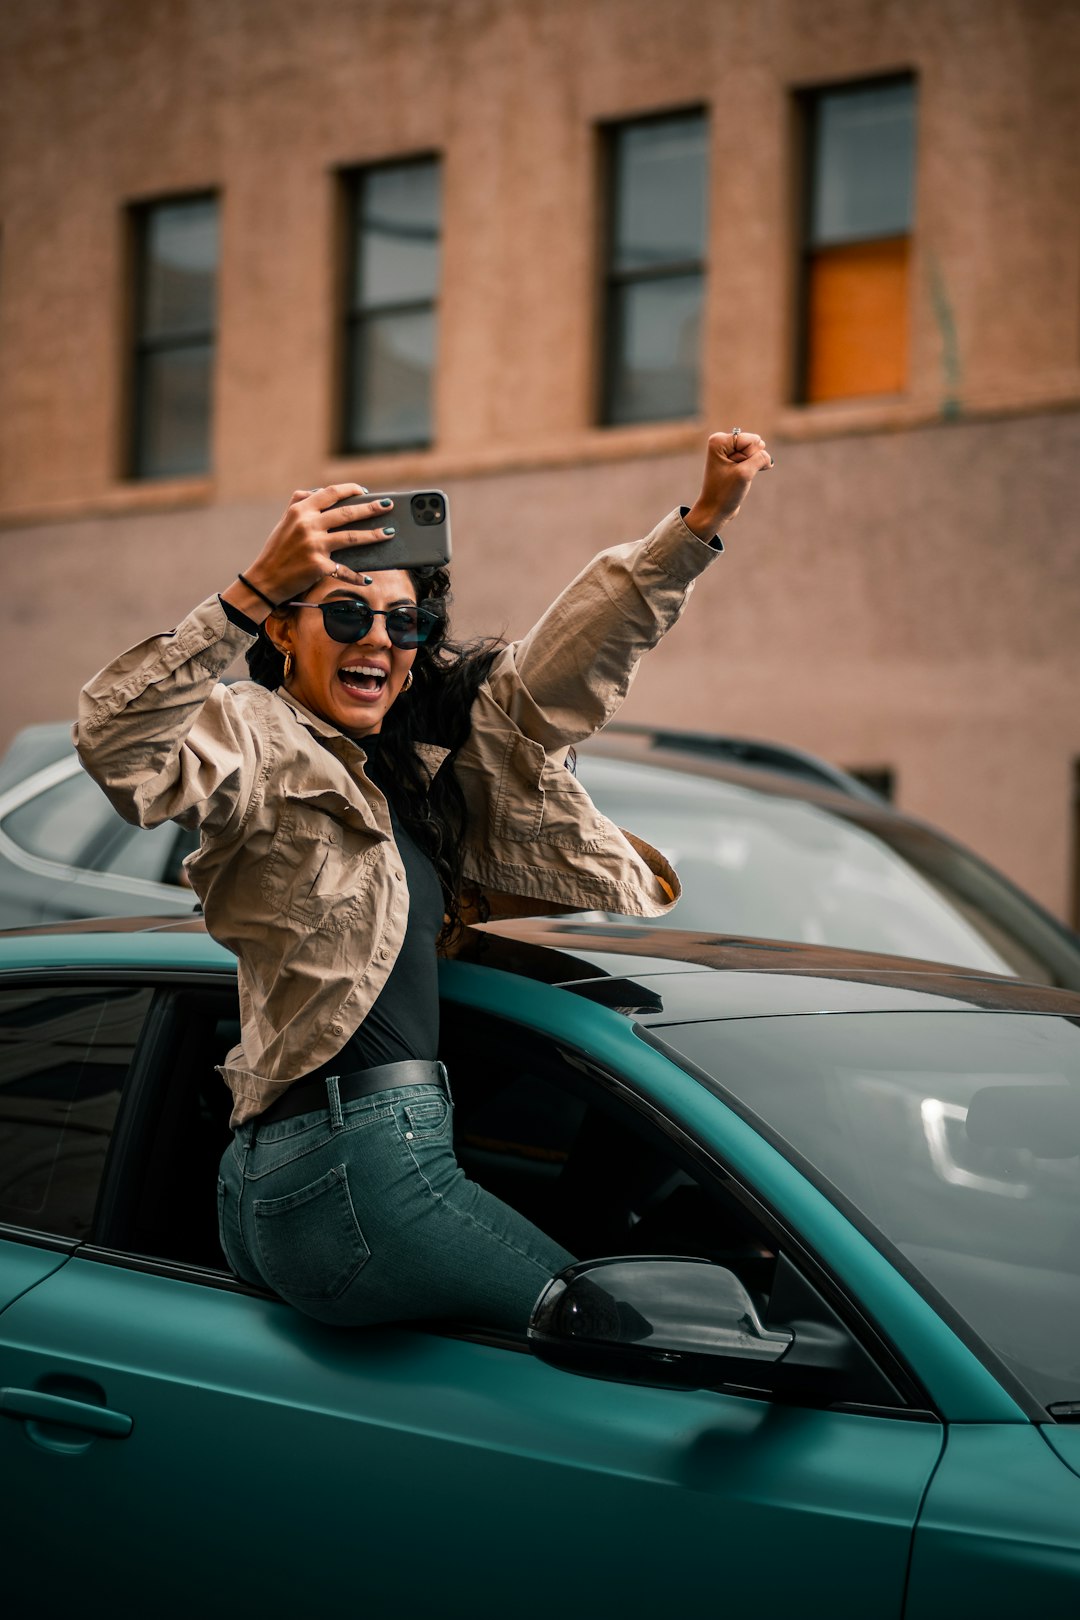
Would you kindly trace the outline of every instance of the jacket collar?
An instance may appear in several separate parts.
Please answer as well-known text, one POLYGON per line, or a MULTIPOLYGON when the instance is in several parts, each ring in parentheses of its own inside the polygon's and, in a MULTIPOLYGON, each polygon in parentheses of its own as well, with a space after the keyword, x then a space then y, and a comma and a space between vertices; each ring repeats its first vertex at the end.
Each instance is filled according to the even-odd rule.
MULTIPOLYGON (((295 713, 300 723, 314 735, 320 738, 340 757, 358 752, 366 758, 362 742, 350 738, 338 728, 316 715, 283 688, 279 687, 275 695, 295 713)), ((451 750, 433 743, 421 743, 416 746, 416 751, 431 781, 451 750)))
POLYGON ((329 742, 345 743, 354 748, 363 748, 361 744, 347 737, 340 729, 335 727, 312 712, 283 687, 277 687, 276 696, 294 712, 305 728, 329 742))

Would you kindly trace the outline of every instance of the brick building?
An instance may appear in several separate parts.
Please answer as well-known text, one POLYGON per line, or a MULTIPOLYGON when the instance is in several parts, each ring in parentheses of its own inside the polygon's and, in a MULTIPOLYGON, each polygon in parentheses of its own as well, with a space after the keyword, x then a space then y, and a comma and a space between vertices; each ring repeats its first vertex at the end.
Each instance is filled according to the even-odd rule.
POLYGON ((38 0, 0 13, 0 746, 25 722, 69 716, 79 684, 116 649, 175 619, 252 558, 291 488, 355 477, 374 487, 445 486, 453 499, 459 628, 516 633, 595 548, 642 532, 676 503, 693 499, 705 429, 740 424, 766 433, 777 458, 681 627, 648 663, 624 711, 630 718, 780 738, 892 778, 898 803, 961 836, 1071 921, 1077 916, 1080 729, 1080 209, 1080 10, 1072 0, 713 0, 279 0, 38 0))

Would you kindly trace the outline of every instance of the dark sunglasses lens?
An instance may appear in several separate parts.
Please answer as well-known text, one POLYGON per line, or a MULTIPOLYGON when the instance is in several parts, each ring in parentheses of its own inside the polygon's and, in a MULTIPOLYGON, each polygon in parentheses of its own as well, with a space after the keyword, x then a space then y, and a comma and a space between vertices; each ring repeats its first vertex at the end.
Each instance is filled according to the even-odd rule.
POLYGON ((431 634, 437 622, 437 616, 423 609, 403 608, 389 611, 386 619, 387 633, 393 644, 404 649, 411 648, 424 644, 431 634))
POLYGON ((368 633, 373 622, 373 611, 362 601, 340 601, 321 605, 325 628, 332 639, 342 643, 349 643, 360 639, 368 633))

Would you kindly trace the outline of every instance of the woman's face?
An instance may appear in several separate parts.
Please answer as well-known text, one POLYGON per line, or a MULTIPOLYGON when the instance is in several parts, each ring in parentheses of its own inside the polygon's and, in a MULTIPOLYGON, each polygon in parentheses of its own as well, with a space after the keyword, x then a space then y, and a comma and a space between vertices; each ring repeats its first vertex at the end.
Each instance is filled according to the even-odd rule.
MULTIPOLYGON (((355 738, 376 733, 397 697, 416 657, 416 650, 395 647, 387 635, 384 618, 376 615, 369 631, 360 641, 344 644, 335 640, 326 631, 321 613, 300 605, 285 619, 267 621, 268 632, 281 652, 291 652, 294 662, 286 687, 290 694, 315 714, 355 738)), ((303 603, 314 604, 336 599, 362 599, 378 611, 416 604, 416 592, 410 576, 404 570, 374 573, 372 585, 360 587, 326 578, 305 595, 303 603)))

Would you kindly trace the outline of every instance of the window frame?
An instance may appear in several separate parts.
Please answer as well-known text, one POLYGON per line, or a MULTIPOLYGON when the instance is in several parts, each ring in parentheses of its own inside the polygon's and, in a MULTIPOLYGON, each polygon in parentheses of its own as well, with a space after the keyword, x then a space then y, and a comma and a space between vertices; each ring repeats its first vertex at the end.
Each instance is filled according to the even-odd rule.
POLYGON ((710 109, 707 103, 697 102, 684 106, 670 107, 636 116, 604 120, 598 127, 600 150, 598 168, 601 199, 600 222, 600 271, 598 293, 599 346, 595 418, 598 426, 608 429, 631 428, 657 423, 694 421, 701 415, 705 369, 699 364, 697 372, 697 406, 691 415, 662 416, 626 421, 616 419, 613 413, 617 365, 616 348, 616 317, 617 295, 627 286, 697 275, 700 281, 701 313, 704 324, 708 288, 710 176, 710 109), (614 267, 616 221, 618 210, 617 181, 617 145, 620 134, 626 130, 659 125, 693 117, 701 118, 705 139, 706 185, 706 213, 702 252, 699 259, 676 259, 642 270, 618 270, 614 267))
POLYGON ((393 454, 405 451, 430 450, 438 438, 435 415, 439 325, 442 297, 443 190, 444 166, 443 154, 434 149, 347 167, 339 171, 341 202, 342 237, 339 330, 341 335, 337 442, 337 453, 344 456, 393 454), (364 186, 369 176, 395 169, 413 168, 431 164, 437 175, 439 202, 439 263, 436 287, 428 299, 410 298, 371 307, 357 302, 364 186), (429 381, 429 431, 427 436, 396 440, 393 444, 374 444, 352 439, 350 430, 360 393, 356 366, 357 337, 362 328, 387 318, 430 313, 435 327, 429 381))
MULTIPOLYGON (((917 159, 919 75, 913 68, 804 86, 794 92, 794 120, 796 149, 793 167, 796 189, 796 228, 798 245, 796 269, 796 307, 792 402, 799 407, 875 403, 900 397, 909 389, 910 377, 899 394, 867 393, 820 400, 809 397, 809 385, 811 365, 810 290, 813 258, 823 247, 814 242, 812 229, 815 166, 817 147, 816 112, 821 99, 831 95, 881 89, 907 84, 912 87, 914 106, 913 192, 911 221, 906 232, 884 231, 857 238, 843 245, 858 246, 904 242, 913 247, 915 239, 916 202, 914 184, 917 174, 917 159)), ((910 313, 911 286, 909 280, 908 295, 910 313)))
POLYGON ((127 478, 140 484, 173 479, 199 479, 211 475, 213 464, 214 397, 218 338, 218 285, 221 263, 221 192, 215 187, 140 200, 127 205, 129 311, 128 326, 128 400, 124 470, 127 478), (208 203, 214 204, 218 233, 218 250, 214 273, 214 323, 211 327, 169 336, 147 336, 144 329, 148 296, 148 237, 150 221, 156 209, 208 203), (183 472, 154 472, 145 465, 144 430, 147 362, 158 355, 206 345, 210 349, 206 427, 206 461, 200 469, 183 472))

